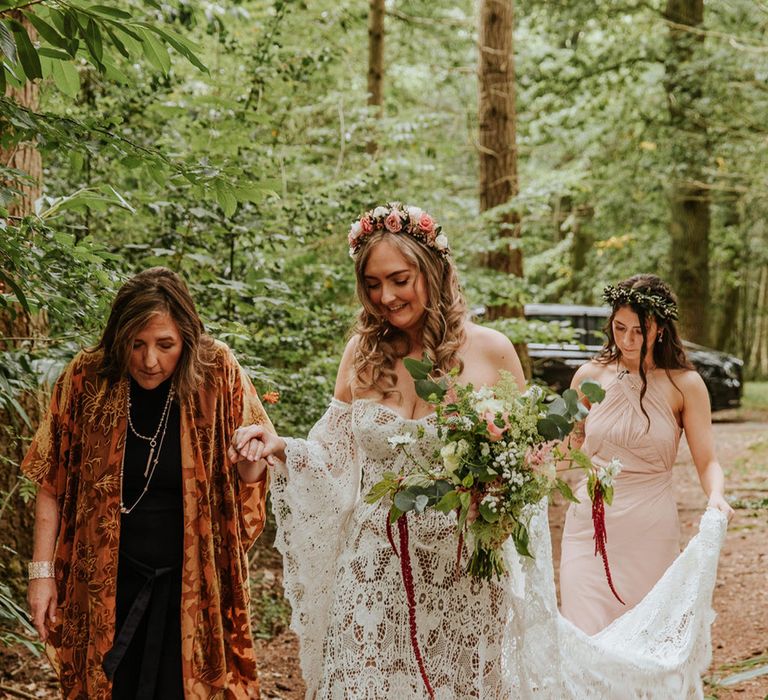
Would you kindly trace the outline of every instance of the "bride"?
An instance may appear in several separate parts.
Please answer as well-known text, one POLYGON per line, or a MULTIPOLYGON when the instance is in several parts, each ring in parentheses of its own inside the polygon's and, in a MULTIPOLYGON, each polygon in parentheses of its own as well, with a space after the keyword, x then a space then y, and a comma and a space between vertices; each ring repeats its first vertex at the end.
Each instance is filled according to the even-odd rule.
POLYGON ((411 456, 431 459, 438 442, 431 407, 419 398, 402 359, 427 354, 439 372, 459 369, 459 381, 479 387, 496 384, 501 370, 510 371, 523 388, 523 372, 513 346, 505 336, 469 321, 447 239, 431 216, 420 209, 394 204, 374 208, 351 226, 349 238, 361 308, 354 334, 342 356, 332 403, 306 440, 276 437, 256 425, 238 429, 232 439, 230 458, 265 459, 275 467, 272 497, 278 528, 276 545, 284 557, 284 586, 293 610, 291 627, 300 637, 302 670, 309 698, 395 699, 433 696, 442 699, 681 697, 701 695, 700 673, 708 666, 711 592, 725 520, 706 514, 701 532, 671 568, 647 600, 596 637, 590 639, 558 615, 556 604, 545 506, 530 526, 535 558, 520 559, 509 542, 505 552, 509 574, 498 582, 477 581, 457 573, 453 517, 432 511, 410 518, 410 543, 419 643, 429 686, 419 670, 411 642, 406 599, 399 564, 386 536, 387 503, 366 504, 362 498, 385 471, 399 471, 404 456, 390 442, 394 436, 411 435, 411 456))

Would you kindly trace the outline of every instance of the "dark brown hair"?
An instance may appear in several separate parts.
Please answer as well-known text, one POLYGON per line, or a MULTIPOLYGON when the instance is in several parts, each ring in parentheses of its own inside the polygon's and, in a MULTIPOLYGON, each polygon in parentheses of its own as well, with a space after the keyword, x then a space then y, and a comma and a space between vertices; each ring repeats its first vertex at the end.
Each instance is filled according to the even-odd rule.
MULTIPOLYGON (((659 317, 650 309, 642 305, 630 302, 629 304, 615 303, 604 330, 608 338, 597 357, 597 361, 606 364, 619 361, 621 354, 613 335, 613 321, 617 311, 624 306, 628 306, 638 317, 643 339, 640 355, 639 373, 642 383, 640 398, 641 410, 650 424, 650 420, 642 403, 647 390, 647 379, 645 367, 648 327, 652 319, 656 321, 658 337, 653 346, 653 360, 655 367, 664 369, 672 384, 680 391, 671 376, 670 369, 694 369, 688 359, 674 319, 659 317)), ((677 305, 677 299, 670 287, 656 275, 646 273, 635 275, 617 284, 618 288, 636 289, 647 295, 657 296, 672 304, 677 305)))
POLYGON ((183 342, 183 350, 174 374, 177 394, 183 400, 189 397, 207 381, 213 366, 214 340, 206 333, 186 284, 178 274, 165 267, 153 267, 137 274, 126 282, 119 290, 114 300, 106 326, 99 342, 91 351, 103 351, 103 356, 100 374, 113 382, 118 381, 127 376, 130 356, 134 338, 155 314, 168 313, 177 326, 183 342))

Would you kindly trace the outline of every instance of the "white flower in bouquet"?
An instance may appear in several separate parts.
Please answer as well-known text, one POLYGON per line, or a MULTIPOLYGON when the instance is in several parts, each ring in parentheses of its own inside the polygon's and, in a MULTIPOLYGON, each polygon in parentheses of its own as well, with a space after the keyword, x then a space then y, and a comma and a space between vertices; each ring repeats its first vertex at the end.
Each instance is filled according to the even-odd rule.
POLYGON ((602 485, 606 488, 612 487, 614 480, 622 470, 623 466, 620 460, 614 456, 607 465, 600 466, 598 469, 598 479, 602 485))
POLYGON ((506 406, 504 401, 495 397, 492 388, 488 387, 485 387, 473 393, 473 407, 478 415, 489 414, 496 415, 505 411, 506 406))
POLYGON ((388 438, 388 442, 393 449, 396 449, 400 446, 412 444, 416 442, 416 439, 413 435, 405 433, 405 434, 394 435, 388 438))
POLYGON ((457 442, 450 442, 441 448, 440 452, 445 470, 447 473, 454 473, 461 463, 461 456, 457 452, 457 442))

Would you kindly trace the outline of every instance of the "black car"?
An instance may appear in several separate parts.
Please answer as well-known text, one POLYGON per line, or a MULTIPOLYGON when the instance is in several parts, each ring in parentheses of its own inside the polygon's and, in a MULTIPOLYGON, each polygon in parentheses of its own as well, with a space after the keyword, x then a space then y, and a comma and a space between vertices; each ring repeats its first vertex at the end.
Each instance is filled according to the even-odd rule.
MULTIPOLYGON (((546 344, 528 343, 528 350, 533 366, 533 377, 551 386, 557 391, 561 391, 569 386, 573 375, 578 367, 596 355, 603 345, 606 338, 603 330, 610 315, 610 307, 556 304, 530 304, 525 306, 525 318, 547 322, 558 321, 575 329, 578 344, 546 344)), ((743 361, 732 355, 709 348, 684 341, 685 348, 690 360, 704 380, 708 390, 713 411, 740 406, 743 389, 742 373, 743 361)))

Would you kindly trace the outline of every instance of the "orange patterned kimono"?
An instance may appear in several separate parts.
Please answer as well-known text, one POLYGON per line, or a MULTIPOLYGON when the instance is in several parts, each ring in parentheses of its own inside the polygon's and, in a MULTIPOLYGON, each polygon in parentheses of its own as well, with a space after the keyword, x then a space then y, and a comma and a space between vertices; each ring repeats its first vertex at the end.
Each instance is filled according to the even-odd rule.
MULTIPOLYGON (((182 668, 185 698, 259 698, 259 685, 250 627, 247 552, 263 528, 265 516, 266 481, 245 485, 226 456, 226 447, 234 430, 241 425, 269 422, 250 381, 226 346, 217 342, 214 384, 203 388, 181 406, 181 442, 183 479, 184 547, 181 604, 182 668)), ((115 604, 121 516, 119 503, 122 454, 125 446, 127 380, 111 385, 96 374, 102 356, 81 351, 55 384, 49 411, 40 426, 22 466, 27 475, 58 498, 60 527, 54 556, 60 610, 49 638, 54 666, 58 668, 65 699, 109 700, 112 687, 101 666, 105 653, 111 648, 115 631, 115 604)))

